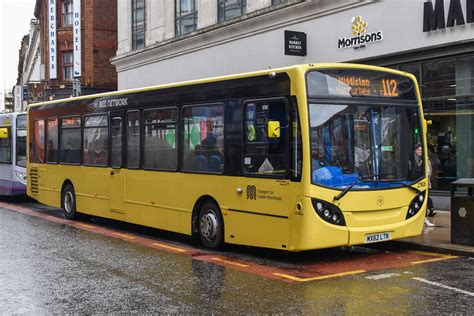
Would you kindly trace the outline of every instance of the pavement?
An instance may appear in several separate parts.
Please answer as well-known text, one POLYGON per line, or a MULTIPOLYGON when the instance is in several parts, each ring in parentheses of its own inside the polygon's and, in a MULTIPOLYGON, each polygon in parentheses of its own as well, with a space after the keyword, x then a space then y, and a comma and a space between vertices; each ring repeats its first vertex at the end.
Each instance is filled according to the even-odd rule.
POLYGON ((392 242, 402 245, 415 247, 421 250, 432 251, 443 253, 473 257, 474 257, 474 246, 460 245, 451 243, 451 211, 443 211, 437 210, 435 217, 427 217, 436 226, 430 227, 424 226, 423 233, 422 235, 414 237, 402 239, 392 242))

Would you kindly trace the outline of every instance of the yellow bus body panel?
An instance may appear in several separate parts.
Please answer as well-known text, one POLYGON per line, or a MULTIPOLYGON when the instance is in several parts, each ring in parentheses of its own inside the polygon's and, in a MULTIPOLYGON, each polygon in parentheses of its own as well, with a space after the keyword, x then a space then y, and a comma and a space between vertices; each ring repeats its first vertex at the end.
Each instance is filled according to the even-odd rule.
MULTIPOLYGON (((290 78, 290 96, 297 101, 302 139, 303 163, 300 182, 285 180, 176 172, 153 171, 50 164, 28 163, 28 175, 36 177, 28 182, 28 195, 44 204, 61 207, 61 191, 65 181, 70 181, 74 186, 77 199, 76 205, 78 212, 191 235, 193 213, 201 198, 212 199, 221 209, 224 221, 224 241, 229 243, 294 251, 362 244, 367 234, 389 232, 392 240, 421 234, 426 208, 426 199, 418 214, 405 221, 408 206, 415 196, 414 192, 406 188, 365 191, 350 191, 338 202, 334 202, 334 196, 342 191, 313 185, 311 181, 309 129, 305 74, 310 69, 345 68, 382 71, 410 77, 417 85, 415 76, 400 71, 364 65, 344 64, 319 64, 296 66, 228 76, 102 94, 98 96, 83 96, 72 100, 84 100, 93 97, 105 97, 135 92, 141 92, 264 75, 275 73, 287 73, 290 78), (337 226, 324 221, 316 213, 311 201, 312 197, 338 205, 344 215, 346 226, 337 226)), ((427 190, 426 181, 423 179, 413 186, 422 191, 427 190)), ((32 104, 29 111, 43 105, 62 102, 66 100, 56 100, 51 102, 32 104)), ((426 121, 422 119, 423 137, 426 145, 426 121)), ((417 90, 419 108, 422 114, 420 94, 417 90)))

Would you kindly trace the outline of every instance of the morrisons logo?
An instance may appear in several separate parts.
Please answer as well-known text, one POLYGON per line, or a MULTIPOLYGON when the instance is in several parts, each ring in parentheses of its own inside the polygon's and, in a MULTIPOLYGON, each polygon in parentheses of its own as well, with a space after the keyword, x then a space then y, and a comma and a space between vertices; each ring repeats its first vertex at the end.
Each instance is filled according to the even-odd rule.
POLYGON ((338 40, 338 49, 351 48, 357 49, 360 48, 365 47, 369 44, 383 40, 383 32, 381 31, 370 33, 367 32, 368 23, 364 21, 361 16, 359 16, 352 18, 352 33, 353 37, 349 38, 343 37, 338 40))

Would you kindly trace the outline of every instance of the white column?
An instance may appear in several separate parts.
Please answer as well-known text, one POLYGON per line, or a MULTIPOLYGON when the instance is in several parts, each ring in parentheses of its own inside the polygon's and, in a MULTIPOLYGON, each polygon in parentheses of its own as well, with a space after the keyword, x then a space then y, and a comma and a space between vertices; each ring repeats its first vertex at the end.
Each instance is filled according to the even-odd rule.
POLYGON ((174 38, 175 36, 175 0, 163 0, 163 11, 164 13, 163 18, 164 36, 163 40, 174 38))
POLYGON ((118 15, 117 20, 117 33, 118 43, 117 56, 124 54, 131 51, 132 49, 131 45, 132 41, 131 39, 132 35, 132 6, 130 1, 126 0, 117 0, 117 11, 118 15))
POLYGON ((247 6, 245 12, 248 13, 262 9, 270 6, 271 4, 271 0, 247 0, 247 6))
POLYGON ((197 3, 198 16, 197 29, 201 29, 215 24, 217 23, 217 11, 218 9, 217 4, 217 0, 203 0, 199 1, 196 1, 197 3))

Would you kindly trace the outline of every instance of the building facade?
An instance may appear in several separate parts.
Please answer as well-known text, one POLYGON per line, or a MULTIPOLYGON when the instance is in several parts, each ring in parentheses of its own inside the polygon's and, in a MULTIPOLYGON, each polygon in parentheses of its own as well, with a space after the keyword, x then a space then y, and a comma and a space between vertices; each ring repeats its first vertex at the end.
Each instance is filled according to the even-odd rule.
POLYGON ((433 170, 432 185, 437 197, 435 202, 439 208, 449 208, 448 185, 457 178, 474 177, 474 0, 401 0, 379 1, 331 0, 308 1, 233 0, 134 0, 119 1, 118 51, 113 63, 117 68, 119 89, 123 89, 251 71, 303 63, 336 62, 354 62, 384 66, 415 73, 421 86, 425 115, 433 122, 428 131, 428 139, 433 170))
POLYGON ((116 90, 117 84, 117 78, 115 68, 110 62, 110 58, 114 56, 117 50, 117 0, 36 0, 35 13, 40 25, 40 46, 41 67, 44 71, 40 86, 43 91, 36 91, 46 100, 65 98, 79 94, 88 94, 116 90))
POLYGON ((37 102, 43 99, 41 84, 41 78, 40 74, 41 70, 41 63, 39 41, 39 24, 37 19, 32 19, 30 22, 30 31, 28 35, 23 38, 27 40, 24 45, 22 43, 22 49, 23 53, 20 54, 18 74, 17 85, 19 88, 14 90, 15 100, 20 100, 21 106, 17 111, 22 111, 26 110, 27 104, 37 102))

